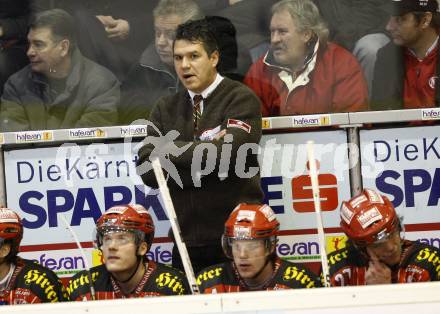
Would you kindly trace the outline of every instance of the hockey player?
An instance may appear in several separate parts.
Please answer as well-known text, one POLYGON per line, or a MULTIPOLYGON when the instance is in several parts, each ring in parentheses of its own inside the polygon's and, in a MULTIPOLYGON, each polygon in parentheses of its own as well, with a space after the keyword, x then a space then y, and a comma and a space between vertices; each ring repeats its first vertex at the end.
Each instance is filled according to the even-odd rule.
POLYGON ((232 261, 207 267, 198 274, 197 281, 201 293, 216 293, 246 291, 305 288, 313 288, 320 285, 318 277, 310 271, 300 265, 284 261, 277 257, 276 252, 277 233, 279 228, 279 224, 274 213, 268 205, 252 205, 243 203, 238 205, 230 215, 225 224, 225 229, 222 239, 222 244, 225 255, 232 261))
POLYGON ((375 190, 365 189, 357 196, 348 201, 342 203, 340 212, 342 229, 349 239, 345 248, 336 251, 328 255, 331 286, 338 286, 362 285, 438 281, 440 277, 440 250, 434 247, 417 242, 406 240, 401 236, 403 228, 392 204, 387 197, 379 194, 375 190))
POLYGON ((23 226, 20 217, 15 212, 8 208, 0 208, 0 305, 26 304, 33 303, 58 302, 67 300, 67 296, 63 286, 55 273, 33 261, 20 258, 17 255, 23 235, 23 226))
POLYGON ((97 233, 96 238, 97 247, 102 251, 103 259, 103 264, 90 269, 90 276, 87 270, 81 271, 71 279, 67 288, 70 300, 96 300, 156 296, 188 294, 190 290, 185 277, 181 272, 165 265, 148 260, 145 255, 151 247, 154 236, 154 224, 147 210, 142 205, 123 205, 110 208, 98 219, 96 229, 97 233), (92 278, 92 283, 95 293, 91 293, 90 277, 92 278))

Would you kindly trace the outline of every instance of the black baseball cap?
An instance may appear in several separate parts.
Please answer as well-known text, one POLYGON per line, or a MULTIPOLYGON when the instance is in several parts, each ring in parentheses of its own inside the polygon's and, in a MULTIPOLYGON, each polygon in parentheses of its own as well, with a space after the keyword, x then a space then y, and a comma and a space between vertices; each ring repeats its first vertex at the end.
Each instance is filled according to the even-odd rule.
POLYGON ((437 0, 391 0, 385 8, 389 13, 390 15, 395 16, 400 16, 406 14, 410 12, 438 12, 439 8, 437 0))

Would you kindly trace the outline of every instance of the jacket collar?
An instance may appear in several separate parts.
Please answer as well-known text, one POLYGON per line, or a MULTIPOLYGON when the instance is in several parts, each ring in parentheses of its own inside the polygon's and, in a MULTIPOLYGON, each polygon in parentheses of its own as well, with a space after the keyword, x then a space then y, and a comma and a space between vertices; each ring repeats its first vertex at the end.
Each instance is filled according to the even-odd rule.
POLYGON ((139 62, 139 64, 143 67, 151 68, 152 69, 156 71, 159 71, 164 72, 176 79, 176 74, 175 76, 174 72, 170 71, 169 67, 166 65, 161 61, 159 56, 156 51, 154 43, 148 46, 141 55, 139 62))
POLYGON ((312 50, 311 49, 305 60, 303 67, 297 72, 298 76, 294 77, 292 70, 277 63, 276 62, 273 56, 273 53, 270 49, 263 58, 263 63, 269 67, 275 69, 278 73, 279 78, 285 83, 289 91, 289 92, 299 86, 303 86, 308 84, 310 80, 310 74, 315 68, 317 60, 318 52, 320 49, 320 44, 319 40, 316 40, 312 50))

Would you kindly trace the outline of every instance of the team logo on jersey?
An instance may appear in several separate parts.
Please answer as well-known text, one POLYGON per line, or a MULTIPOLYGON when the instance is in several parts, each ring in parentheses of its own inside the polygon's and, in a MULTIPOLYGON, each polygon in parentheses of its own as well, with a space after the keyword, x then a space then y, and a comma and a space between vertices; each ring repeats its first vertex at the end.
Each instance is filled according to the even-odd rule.
POLYGON ((159 275, 156 279, 156 283, 159 288, 167 287, 171 289, 174 292, 180 295, 182 295, 185 293, 185 289, 180 279, 176 276, 168 272, 164 272, 159 275))
POLYGON ((223 268, 219 267, 217 267, 217 268, 205 271, 198 276, 196 280, 197 285, 201 285, 203 281, 207 281, 215 278, 220 277, 223 271, 223 268))

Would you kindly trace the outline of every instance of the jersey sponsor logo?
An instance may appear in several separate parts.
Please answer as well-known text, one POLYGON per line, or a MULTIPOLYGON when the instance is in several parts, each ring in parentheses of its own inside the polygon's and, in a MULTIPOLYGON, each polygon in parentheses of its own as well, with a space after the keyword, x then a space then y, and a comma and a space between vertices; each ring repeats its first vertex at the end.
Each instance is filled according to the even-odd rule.
POLYGON ((420 250, 416 258, 417 261, 424 261, 432 265, 437 273, 437 278, 440 278, 440 258, 437 250, 430 248, 425 248, 421 250, 420 250))
POLYGON ((199 274, 196 280, 197 285, 201 285, 203 283, 201 282, 207 281, 212 279, 217 278, 221 276, 224 268, 218 267, 217 268, 202 272, 203 273, 199 274))
POLYGON ((168 272, 164 272, 166 273, 161 273, 156 279, 156 283, 159 288, 163 288, 166 287, 170 288, 173 292, 177 294, 182 295, 185 293, 185 289, 180 278, 179 277, 168 272))
POLYGON ((430 276, 428 271, 422 268, 415 265, 409 265, 405 270, 405 282, 409 283, 412 282, 417 282, 430 281, 430 276))
POLYGON ((305 286, 307 288, 311 288, 315 287, 315 282, 306 274, 304 269, 300 270, 298 267, 294 266, 291 266, 287 267, 282 277, 284 281, 289 281, 294 280, 301 283, 301 285, 305 286))
POLYGON ((331 254, 328 259, 329 265, 334 265, 338 262, 343 261, 341 260, 347 259, 348 255, 348 250, 345 250, 341 252, 336 254, 331 254))
POLYGON ((59 283, 52 282, 48 277, 47 279, 47 274, 36 269, 34 269, 27 272, 24 277, 25 284, 30 285, 34 283, 40 287, 45 295, 47 300, 51 302, 56 302, 60 301, 58 298, 57 289, 56 285, 59 283))
MULTIPOLYGON (((69 295, 73 293, 78 288, 86 285, 89 286, 90 282, 88 277, 86 273, 83 273, 74 279, 70 280, 69 283, 66 288, 69 295)), ((94 283, 99 275, 99 272, 92 272, 91 275, 92 280, 94 283)))

